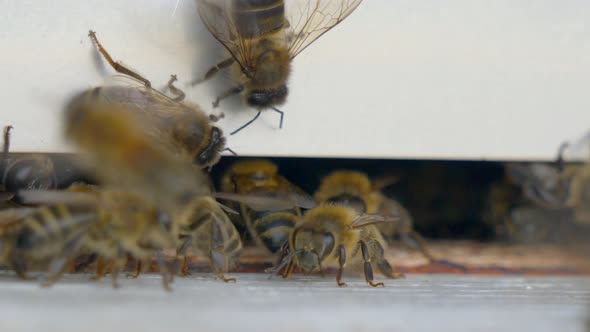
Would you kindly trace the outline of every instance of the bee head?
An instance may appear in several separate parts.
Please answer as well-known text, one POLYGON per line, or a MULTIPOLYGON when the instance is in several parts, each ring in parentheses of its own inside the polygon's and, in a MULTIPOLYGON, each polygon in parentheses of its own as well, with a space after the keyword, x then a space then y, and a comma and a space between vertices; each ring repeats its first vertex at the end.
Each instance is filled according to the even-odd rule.
POLYGON ((301 229, 301 228, 294 231, 292 238, 293 248, 296 253, 295 258, 297 264, 306 274, 315 270, 321 270, 321 262, 333 251, 335 243, 334 236, 327 232, 319 232, 309 229, 301 229))
POLYGON ((257 109, 264 109, 269 108, 276 105, 280 105, 284 103, 288 94, 288 89, 286 85, 280 87, 275 89, 253 90, 248 93, 246 97, 246 103, 250 106, 257 109))

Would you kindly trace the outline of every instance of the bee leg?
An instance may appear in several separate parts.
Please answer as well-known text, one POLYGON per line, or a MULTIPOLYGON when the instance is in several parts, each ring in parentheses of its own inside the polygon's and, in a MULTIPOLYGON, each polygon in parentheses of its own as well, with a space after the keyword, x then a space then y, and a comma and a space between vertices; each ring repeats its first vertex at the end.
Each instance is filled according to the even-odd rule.
POLYGON ((233 135, 245 128, 254 122, 260 116, 261 112, 262 111, 258 111, 254 118, 249 121, 248 122, 237 129, 230 133, 230 135, 233 135))
POLYGON ((346 260, 346 252, 344 246, 340 245, 338 249, 339 266, 336 278, 337 283, 339 287, 346 286, 346 282, 342 282, 342 278, 343 270, 346 260))
POLYGON ((95 275, 90 279, 94 281, 99 281, 106 275, 109 263, 105 262, 107 261, 101 257, 99 257, 96 264, 96 271, 95 275))
POLYGON ((364 241, 360 241, 360 245, 363 258, 364 262, 364 272, 365 278, 367 283, 372 287, 384 286, 384 283, 380 282, 381 283, 376 283, 374 282, 372 266, 371 267, 370 255, 366 244, 364 241))
POLYGON ((242 85, 238 85, 240 86, 236 86, 232 87, 216 98, 215 100, 212 104, 214 108, 218 107, 221 100, 231 96, 236 95, 242 92, 244 88, 242 85))
POLYGON ((233 282, 234 283, 238 280, 235 278, 226 278, 223 273, 219 274, 218 273, 217 278, 218 278, 224 282, 225 283, 233 282))
POLYGON ((190 275, 188 267, 188 259, 186 255, 187 250, 192 245, 192 240, 190 237, 186 237, 177 251, 177 254, 173 264, 172 270, 173 274, 179 274, 182 276, 186 276, 190 275), (180 264, 178 257, 182 255, 183 259, 182 264, 180 264))
POLYGON ((235 61, 234 57, 230 57, 218 63, 208 70, 204 77, 204 78, 196 80, 190 83, 191 86, 193 86, 201 83, 209 79, 219 72, 220 71, 232 65, 235 61))
POLYGON ((290 260, 289 263, 284 271, 282 275, 282 278, 286 279, 290 277, 293 271, 295 264, 294 260, 290 260))
POLYGON ((169 285, 169 280, 168 278, 171 273, 169 266, 166 264, 163 256, 161 252, 157 252, 155 256, 162 279, 162 284, 163 288, 167 291, 171 291, 172 290, 169 285))
POLYGON ((19 259, 14 259, 11 264, 13 269, 14 269, 16 274, 19 279, 24 280, 32 280, 35 278, 30 277, 26 274, 27 270, 26 264, 23 260, 19 259))
POLYGON ((226 278, 223 272, 227 270, 226 265, 227 267, 226 260, 226 256, 223 252, 213 249, 210 253, 211 270, 217 274, 217 278, 221 279, 224 283, 232 282, 236 282, 236 278, 226 278))
POLYGON ((185 98, 185 93, 180 89, 176 87, 173 83, 177 81, 177 76, 175 75, 171 75, 171 77, 167 84, 169 91, 177 96, 172 100, 179 102, 182 102, 185 98))
POLYGON ((121 251, 123 250, 119 249, 119 253, 115 259, 112 265, 111 276, 112 287, 115 288, 119 288, 119 285, 117 280, 118 278, 119 272, 124 268, 126 263, 126 259, 125 254, 121 251))
POLYGON ((89 31, 88 35, 92 40, 95 44, 97 46, 98 50, 107 61, 113 68, 116 71, 122 74, 127 75, 140 81, 144 83, 147 87, 151 87, 150 81, 140 75, 119 62, 114 61, 110 55, 98 40, 94 31, 89 31))
POLYGON ((44 279, 41 284, 42 287, 48 287, 52 285, 58 281, 65 273, 68 267, 68 258, 62 257, 51 262, 49 267, 49 271, 47 276, 42 279, 44 279))
POLYGON ((385 276, 389 278, 394 279, 404 278, 406 276, 402 273, 395 273, 392 267, 389 263, 384 256, 384 248, 377 242, 373 242, 376 249, 376 263, 379 269, 385 276))
POLYGON ((139 276, 142 272, 142 260, 137 260, 135 263, 136 268, 134 274, 129 273, 125 276, 127 276, 127 278, 135 279, 139 277, 139 276))

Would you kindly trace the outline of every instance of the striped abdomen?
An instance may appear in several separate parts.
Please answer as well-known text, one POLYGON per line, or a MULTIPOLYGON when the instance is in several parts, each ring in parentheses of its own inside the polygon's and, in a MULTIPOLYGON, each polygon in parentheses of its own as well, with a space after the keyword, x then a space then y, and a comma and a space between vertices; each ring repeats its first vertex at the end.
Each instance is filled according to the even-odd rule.
POLYGON ((281 30, 285 24, 285 6, 283 0, 233 0, 232 15, 238 31, 242 38, 251 38, 274 33, 281 30))
POLYGON ((248 215, 251 221, 251 227, 255 234, 250 234, 255 238, 257 242, 261 242, 270 252, 274 254, 278 252, 284 243, 288 241, 290 233, 294 227, 297 221, 297 213, 295 210, 291 210, 276 212, 256 212, 249 210, 248 215))
POLYGON ((89 209, 75 209, 64 205, 49 206, 39 207, 33 214, 24 220, 20 229, 14 234, 13 245, 14 254, 20 256, 25 256, 34 259, 51 259, 78 249, 79 241, 86 231, 91 223, 96 220, 96 212, 89 209))

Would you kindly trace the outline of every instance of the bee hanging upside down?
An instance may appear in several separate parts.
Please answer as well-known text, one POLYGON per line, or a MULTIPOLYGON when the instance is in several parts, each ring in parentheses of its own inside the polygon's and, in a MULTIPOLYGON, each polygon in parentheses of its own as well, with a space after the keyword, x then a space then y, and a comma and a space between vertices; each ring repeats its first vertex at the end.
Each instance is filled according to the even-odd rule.
POLYGON ((213 67, 208 71, 202 81, 210 78, 223 69, 232 66, 232 76, 235 85, 214 100, 213 106, 217 107, 221 99, 238 94, 242 94, 247 105, 259 110, 254 118, 230 134, 235 134, 256 120, 263 109, 271 109, 280 114, 280 129, 283 123, 283 112, 275 106, 285 103, 288 92, 287 83, 290 73, 292 60, 318 38, 348 17, 360 5, 361 0, 197 0, 199 15, 210 32, 229 52, 230 56, 213 67))

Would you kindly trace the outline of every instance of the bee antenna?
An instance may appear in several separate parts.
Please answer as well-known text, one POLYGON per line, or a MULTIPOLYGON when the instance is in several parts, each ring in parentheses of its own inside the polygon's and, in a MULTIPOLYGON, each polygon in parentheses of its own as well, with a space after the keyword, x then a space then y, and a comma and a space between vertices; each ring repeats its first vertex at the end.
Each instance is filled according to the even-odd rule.
POLYGON ((230 133, 230 135, 233 135, 250 125, 252 123, 260 116, 261 112, 262 111, 258 111, 258 112, 254 118, 249 121, 248 122, 237 129, 230 133))
POLYGON ((274 111, 280 114, 280 122, 279 129, 282 129, 283 124, 284 112, 274 107, 271 107, 274 111))
POLYGON ((558 169, 558 170, 562 171, 564 167, 564 160, 563 155, 566 149, 569 145, 569 142, 563 142, 560 146, 558 150, 558 153, 556 161, 556 165, 558 169))
POLYGON ((9 125, 4 127, 4 134, 3 139, 4 137, 3 149, 2 158, 0 162, 0 166, 4 166, 4 165, 7 161, 10 145, 10 132, 13 128, 13 126, 9 125))
POLYGON ((234 156, 238 156, 238 154, 230 148, 228 147, 226 147, 226 148, 222 150, 222 152, 227 151, 234 155, 234 156))

